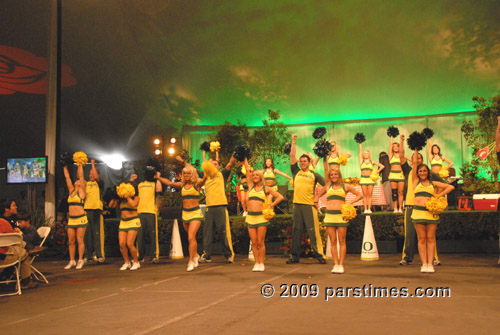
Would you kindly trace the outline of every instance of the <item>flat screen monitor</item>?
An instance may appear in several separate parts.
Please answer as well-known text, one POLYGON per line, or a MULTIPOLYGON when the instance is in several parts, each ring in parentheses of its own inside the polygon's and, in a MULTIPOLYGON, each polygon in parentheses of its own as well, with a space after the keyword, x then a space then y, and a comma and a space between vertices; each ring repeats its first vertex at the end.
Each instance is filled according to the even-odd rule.
POLYGON ((21 158, 7 158, 6 170, 7 184, 39 183, 47 183, 47 156, 43 157, 21 158))

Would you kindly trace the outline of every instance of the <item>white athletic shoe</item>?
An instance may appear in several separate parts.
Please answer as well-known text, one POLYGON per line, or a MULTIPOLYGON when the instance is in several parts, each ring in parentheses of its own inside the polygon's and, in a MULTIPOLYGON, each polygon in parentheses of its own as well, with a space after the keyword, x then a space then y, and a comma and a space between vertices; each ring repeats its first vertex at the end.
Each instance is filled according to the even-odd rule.
POLYGON ((132 262, 132 267, 131 265, 130 270, 133 270, 131 271, 139 269, 141 266, 140 267, 140 262, 132 262))
POLYGON ((128 263, 125 263, 121 266, 120 271, 122 271, 130 269, 131 265, 131 264, 127 262, 128 263))
POLYGON ((188 262, 187 269, 188 272, 193 271, 195 267, 194 262, 188 262))
POLYGON ((253 272, 259 272, 260 270, 260 264, 256 263, 255 263, 254 267, 252 269, 253 272))
POLYGON ((338 265, 334 265, 334 266, 331 271, 333 273, 338 273, 338 265))
POLYGON ((435 273, 435 270, 432 264, 428 264, 427 267, 427 273, 435 273))
POLYGON ((368 210, 366 208, 363 213, 366 214, 368 213, 368 210))
POLYGON ((398 209, 396 208, 394 208, 394 213, 399 213, 398 209))
POLYGON ((199 265, 199 255, 197 255, 194 257, 193 258, 194 267, 197 268, 199 265))
POLYGON ((372 212, 369 208, 366 212, 366 213, 371 214, 372 212))
POLYGON ((427 264, 423 264, 421 267, 420 272, 423 273, 427 273, 428 271, 428 266, 427 264))
POLYGON ((63 268, 66 269, 70 269, 74 266, 76 266, 76 262, 74 260, 70 260, 68 264, 63 268))
POLYGON ((345 273, 344 272, 344 268, 343 265, 339 265, 338 268, 338 272, 336 273, 341 274, 345 273))
POLYGON ((75 268, 76 269, 78 270, 83 268, 84 264, 84 261, 82 260, 78 260, 78 261, 75 268))

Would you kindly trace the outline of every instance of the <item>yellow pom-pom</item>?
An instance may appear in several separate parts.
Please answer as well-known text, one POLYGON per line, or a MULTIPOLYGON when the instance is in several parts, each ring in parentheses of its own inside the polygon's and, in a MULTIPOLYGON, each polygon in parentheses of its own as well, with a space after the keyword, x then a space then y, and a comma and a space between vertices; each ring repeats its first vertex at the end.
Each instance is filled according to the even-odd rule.
POLYGON ((370 179, 375 182, 380 178, 378 177, 380 177, 378 173, 373 173, 370 175, 370 179))
POLYGON ((88 158, 86 154, 86 153, 79 151, 81 152, 75 152, 73 156, 73 160, 77 165, 78 166, 85 166, 88 162, 88 158))
POLYGON ((275 215, 275 214, 274 210, 270 208, 265 208, 267 209, 263 209, 262 213, 265 219, 267 220, 271 220, 275 215))
POLYGON ((289 185, 293 188, 294 184, 293 179, 290 179, 289 181, 289 185))
POLYGON ((357 215, 357 213, 355 207, 351 204, 346 204, 348 203, 341 205, 341 212, 342 218, 346 221, 348 221, 354 219, 357 215))
POLYGON ((439 176, 442 178, 448 178, 449 176, 449 170, 445 168, 441 168, 441 170, 439 172, 439 176))
POLYGON ((210 142, 210 148, 211 152, 215 152, 220 150, 220 145, 219 141, 214 141, 210 142))
POLYGON ((351 178, 349 177, 344 179, 344 183, 351 183, 351 178))
POLYGON ((218 172, 214 165, 209 161, 206 161, 202 163, 202 168, 209 178, 214 178, 217 174, 218 172))
POLYGON ((340 164, 344 166, 348 164, 348 157, 345 155, 341 155, 338 159, 339 164, 340 164))
POLYGON ((438 215, 445 211, 448 205, 447 200, 444 196, 439 198, 434 197, 430 199, 429 199, 426 204, 426 209, 427 207, 428 211, 434 215, 438 215))
POLYGON ((116 187, 117 193, 119 197, 124 198, 133 197, 135 194, 135 190, 134 186, 128 183, 121 183, 120 185, 116 187))
POLYGON ((246 169, 245 165, 242 165, 241 170, 242 174, 245 175, 246 175, 246 169))

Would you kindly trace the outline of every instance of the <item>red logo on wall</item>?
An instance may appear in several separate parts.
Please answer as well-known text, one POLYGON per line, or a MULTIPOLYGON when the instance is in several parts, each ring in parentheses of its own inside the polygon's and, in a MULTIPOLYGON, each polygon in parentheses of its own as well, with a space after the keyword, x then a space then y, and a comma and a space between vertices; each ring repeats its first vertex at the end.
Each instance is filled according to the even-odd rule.
MULTIPOLYGON (((37 94, 46 94, 47 90, 47 75, 48 63, 46 58, 39 57, 25 50, 7 46, 0 45, 0 94, 9 95, 19 92, 37 94)), ((76 85, 77 81, 71 74, 71 69, 66 65, 61 65, 61 87, 67 87, 76 85)))

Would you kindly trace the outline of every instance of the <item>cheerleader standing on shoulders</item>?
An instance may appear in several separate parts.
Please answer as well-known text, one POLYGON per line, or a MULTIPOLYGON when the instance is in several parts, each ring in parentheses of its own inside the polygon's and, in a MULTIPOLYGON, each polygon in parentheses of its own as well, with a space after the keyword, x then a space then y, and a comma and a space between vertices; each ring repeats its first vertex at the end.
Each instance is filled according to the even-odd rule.
POLYGON ((84 208, 84 201, 86 197, 86 183, 83 176, 83 166, 79 164, 77 172, 78 178, 73 185, 71 180, 69 171, 66 165, 64 168, 64 175, 69 193, 68 200, 68 215, 69 215, 67 228, 68 241, 70 260, 64 269, 70 269, 75 265, 77 270, 82 268, 84 264, 83 256, 85 247, 84 244, 84 237, 88 221, 84 208), (78 262, 75 262, 76 246, 75 239, 78 243, 78 262))
POLYGON ((252 248, 255 260, 255 264, 252 271, 257 272, 261 272, 265 270, 264 262, 265 256, 265 238, 269 221, 263 216, 264 204, 267 198, 275 198, 274 202, 270 203, 269 207, 272 209, 285 198, 272 187, 264 185, 264 176, 261 170, 257 170, 251 171, 247 158, 245 158, 245 166, 247 174, 247 181, 249 189, 248 196, 248 214, 246 217, 246 221, 250 238, 252 243, 252 248))
POLYGON ((376 181, 372 180, 370 176, 374 173, 378 175, 385 167, 385 166, 380 163, 372 161, 370 152, 367 150, 363 151, 361 142, 359 145, 359 160, 361 172, 361 176, 360 183, 362 190, 363 195, 364 213, 372 213, 371 209, 372 201, 372 197, 374 185, 376 185, 376 181), (374 167, 378 167, 379 169, 373 173, 374 167))
MULTIPOLYGON (((263 170, 263 174, 265 186, 272 188, 273 190, 277 192, 278 188, 276 180, 276 175, 280 175, 290 180, 293 178, 286 174, 275 168, 274 164, 274 160, 271 158, 266 158, 264 163, 263 170)), ((267 196, 269 201, 272 201, 273 197, 272 193, 268 193, 267 196)))
POLYGON ((119 228, 119 243, 120 251, 124 260, 124 264, 120 268, 121 271, 128 270, 136 270, 140 268, 140 264, 138 260, 138 253, 135 244, 136 237, 141 226, 140 219, 137 212, 137 208, 139 201, 138 191, 135 182, 129 181, 127 184, 123 183, 116 188, 133 188, 135 192, 130 192, 122 198, 120 200, 116 199, 111 200, 109 204, 110 208, 120 207, 121 218, 119 228), (129 252, 133 260, 132 264, 130 263, 129 252))
POLYGON ((341 166, 340 160, 340 156, 345 156, 350 159, 351 155, 352 154, 344 153, 339 153, 338 144, 334 141, 331 142, 332 145, 332 149, 328 158, 328 167, 331 168, 335 168, 339 170, 340 170, 340 164, 341 166))
POLYGON ((415 150, 413 157, 413 166, 411 176, 413 184, 414 196, 414 205, 411 218, 414 224, 418 239, 418 250, 422 263, 421 272, 426 273, 434 273, 433 261, 435 253, 436 243, 436 230, 439 219, 439 215, 434 215, 427 210, 426 204, 432 197, 439 198, 453 191, 454 187, 448 184, 431 180, 431 174, 429 168, 424 164, 418 165, 418 150, 415 150), (443 190, 438 194, 437 190, 443 190))
POLYGON ((344 184, 341 172, 335 168, 328 168, 326 159, 324 160, 325 180, 326 183, 321 192, 315 196, 314 201, 319 210, 318 202, 320 197, 326 193, 327 197, 326 213, 323 224, 326 228, 331 244, 331 250, 335 264, 331 272, 339 274, 345 273, 343 265, 346 255, 346 234, 349 223, 342 218, 341 207, 344 203, 349 205, 358 201, 363 198, 362 194, 356 190, 354 186, 349 184, 344 184), (357 197, 351 202, 345 201, 346 195, 349 192, 353 193, 357 197), (340 251, 337 250, 337 233, 339 243, 340 251), (340 260, 336 257, 340 253, 340 260))
POLYGON ((157 177, 160 182, 166 185, 180 189, 183 202, 182 214, 183 226, 188 235, 189 247, 189 261, 187 267, 187 272, 192 271, 198 266, 199 260, 199 256, 197 252, 198 247, 196 237, 198 231, 201 224, 204 219, 203 214, 199 205, 200 196, 200 191, 206 179, 206 174, 204 174, 204 178, 198 178, 198 174, 196 170, 193 166, 186 164, 182 171, 182 182, 174 182, 162 177, 157 172, 157 177))
POLYGON ((399 155, 399 151, 400 147, 399 143, 393 143, 393 138, 391 135, 388 154, 391 167, 391 170, 389 176, 389 180, 391 185, 392 193, 392 198, 394 205, 394 213, 403 213, 402 206, 403 206, 404 192, 405 179, 403 173, 402 174, 401 161, 399 155))
POLYGON ((427 141, 428 141, 428 157, 430 161, 431 167, 431 171, 435 173, 439 174, 442 169, 447 170, 453 166, 454 164, 452 161, 442 155, 440 151, 440 147, 436 144, 432 145, 430 137, 427 141), (444 165, 444 162, 448 163, 448 165, 444 165))

